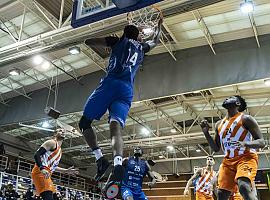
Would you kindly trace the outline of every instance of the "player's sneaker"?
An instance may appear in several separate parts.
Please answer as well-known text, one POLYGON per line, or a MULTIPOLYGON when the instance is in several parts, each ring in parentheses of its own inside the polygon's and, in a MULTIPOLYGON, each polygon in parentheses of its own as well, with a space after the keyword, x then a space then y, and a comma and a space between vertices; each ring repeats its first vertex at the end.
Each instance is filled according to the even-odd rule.
POLYGON ((120 192, 121 184, 122 179, 123 181, 125 171, 124 167, 121 165, 117 165, 115 166, 114 166, 113 170, 109 177, 107 182, 103 190, 103 194, 104 194, 106 199, 110 199, 121 198, 121 190, 120 192))
POLYGON ((112 177, 113 181, 117 182, 121 182, 122 181, 124 177, 125 169, 122 165, 116 165, 115 167, 114 165, 113 171, 113 175, 112 177))
POLYGON ((110 165, 109 161, 106 158, 102 157, 96 161, 97 165, 97 173, 95 177, 95 180, 98 181, 104 176, 110 165))

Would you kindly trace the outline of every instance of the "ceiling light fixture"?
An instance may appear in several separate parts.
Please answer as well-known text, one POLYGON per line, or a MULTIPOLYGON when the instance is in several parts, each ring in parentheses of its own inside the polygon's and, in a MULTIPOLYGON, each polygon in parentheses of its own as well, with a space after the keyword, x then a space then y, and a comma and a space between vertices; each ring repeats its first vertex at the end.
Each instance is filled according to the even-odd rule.
POLYGON ((41 55, 36 55, 33 59, 33 61, 35 65, 39 65, 44 61, 43 57, 39 56, 41 55))
POLYGON ((157 156, 161 159, 165 157, 162 155, 157 156))
POLYGON ((14 69, 16 68, 9 70, 9 74, 13 76, 16 76, 20 74, 20 70, 18 69, 14 69))
POLYGON ((50 125, 48 121, 44 121, 42 124, 43 129, 44 128, 48 128, 50 125))
POLYGON ((250 13, 254 11, 254 5, 252 0, 246 0, 240 4, 240 9, 242 13, 250 13))
POLYGON ((79 54, 80 52, 80 47, 76 46, 72 47, 69 48, 69 53, 73 55, 79 54))
POLYGON ((169 131, 172 133, 176 133, 178 131, 174 128, 173 128, 169 131))
POLYGON ((47 71, 49 68, 50 70, 51 64, 49 61, 44 61, 41 65, 40 67, 42 71, 47 71))
POLYGON ((264 83, 266 86, 270 86, 270 79, 266 79, 265 81, 264 79, 264 83))
POLYGON ((142 133, 142 134, 146 135, 146 136, 150 134, 150 132, 147 128, 143 127, 141 131, 142 133))
POLYGON ((170 146, 167 146, 167 150, 172 151, 174 150, 174 147, 172 145, 168 145, 170 146))
POLYGON ((201 152, 201 149, 196 149, 196 152, 201 152))

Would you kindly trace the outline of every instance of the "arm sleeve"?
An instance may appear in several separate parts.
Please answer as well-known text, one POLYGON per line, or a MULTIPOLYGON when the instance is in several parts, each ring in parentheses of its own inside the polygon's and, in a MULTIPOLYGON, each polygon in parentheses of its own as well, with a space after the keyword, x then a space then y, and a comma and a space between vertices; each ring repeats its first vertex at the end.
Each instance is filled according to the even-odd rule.
POLYGON ((41 155, 45 154, 47 151, 44 147, 40 147, 36 152, 34 156, 35 162, 39 168, 42 168, 43 167, 41 159, 41 155))
POLYGON ((151 49, 149 44, 147 43, 142 43, 141 46, 142 44, 142 48, 145 54, 146 53, 150 51, 150 49, 151 49))
POLYGON ((108 47, 113 47, 119 40, 119 38, 117 37, 111 36, 109 36, 105 38, 106 43, 108 47))

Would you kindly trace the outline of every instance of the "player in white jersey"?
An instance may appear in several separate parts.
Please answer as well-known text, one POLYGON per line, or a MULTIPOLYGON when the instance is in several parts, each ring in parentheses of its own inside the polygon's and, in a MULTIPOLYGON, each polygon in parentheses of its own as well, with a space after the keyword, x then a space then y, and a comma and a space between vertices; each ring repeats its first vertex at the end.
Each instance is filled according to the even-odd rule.
POLYGON ((265 146, 263 136, 255 119, 249 115, 242 113, 246 109, 247 105, 245 101, 242 97, 237 95, 225 99, 222 105, 227 111, 227 116, 216 123, 215 130, 216 134, 214 140, 209 133, 209 126, 207 121, 202 121, 201 126, 205 136, 212 149, 217 153, 221 148, 224 152, 226 154, 219 172, 218 183, 219 187, 218 192, 218 200, 228 200, 232 192, 234 192, 237 185, 242 196, 245 200, 257 200, 251 183, 254 181, 257 171, 258 163, 258 158, 256 150, 265 146))
POLYGON ((195 189, 196 191, 196 200, 213 200, 213 195, 212 188, 214 188, 212 184, 213 183, 213 179, 216 175, 215 170, 214 172, 213 167, 215 163, 213 156, 208 156, 206 162, 207 166, 202 168, 198 169, 195 173, 189 180, 185 188, 184 193, 185 196, 189 194, 189 189, 195 179, 199 179, 196 182, 194 190, 195 189))
POLYGON ((36 152, 34 156, 35 161, 35 165, 32 171, 32 179, 36 189, 38 195, 39 195, 45 200, 53 200, 53 195, 56 191, 51 178, 52 172, 57 171, 62 173, 73 174, 78 174, 78 170, 73 167, 66 169, 57 166, 61 159, 62 154, 61 147, 63 141, 65 137, 65 129, 57 129, 52 139, 48 140, 42 144, 40 148, 36 152))

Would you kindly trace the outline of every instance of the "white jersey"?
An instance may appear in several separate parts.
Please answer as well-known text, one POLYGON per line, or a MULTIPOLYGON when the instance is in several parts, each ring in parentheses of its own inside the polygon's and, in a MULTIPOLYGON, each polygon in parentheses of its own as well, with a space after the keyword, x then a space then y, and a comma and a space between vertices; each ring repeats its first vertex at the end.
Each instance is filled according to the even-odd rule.
POLYGON ((62 152, 60 145, 59 145, 56 140, 56 149, 52 151, 48 151, 44 154, 41 157, 42 165, 45 166, 45 169, 48 169, 51 173, 55 171, 55 170, 59 164, 60 160, 61 160, 62 152))
POLYGON ((209 172, 206 168, 202 168, 202 174, 201 176, 196 183, 196 192, 198 192, 208 195, 212 196, 211 195, 213 194, 212 189, 212 181, 215 176, 215 171, 213 171, 209 172))
POLYGON ((226 117, 222 120, 218 127, 218 133, 220 138, 221 146, 227 158, 233 158, 237 156, 252 152, 252 153, 256 153, 256 150, 254 149, 249 148, 245 147, 240 147, 240 148, 235 146, 230 142, 235 141, 252 141, 253 139, 251 133, 243 126, 242 121, 244 114, 239 112, 236 115, 229 119, 226 117))

